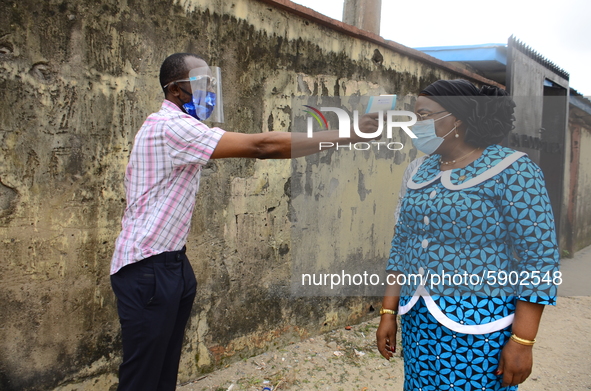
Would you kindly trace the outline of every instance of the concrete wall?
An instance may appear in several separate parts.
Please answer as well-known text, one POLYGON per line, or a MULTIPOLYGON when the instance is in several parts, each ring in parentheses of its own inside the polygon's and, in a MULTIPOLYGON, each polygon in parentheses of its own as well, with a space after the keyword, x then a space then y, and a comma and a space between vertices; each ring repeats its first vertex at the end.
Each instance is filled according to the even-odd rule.
POLYGON ((541 168, 544 174, 555 217, 559 247, 563 250, 568 247, 568 224, 567 215, 570 180, 568 173, 570 158, 570 148, 565 147, 570 144, 570 134, 567 130, 568 110, 568 75, 561 75, 561 70, 532 50, 511 37, 508 50, 508 65, 507 86, 517 105, 516 112, 515 130, 509 135, 508 146, 526 152, 541 168), (547 87, 548 82, 553 87, 547 87))
MULTIPOLYGON (((250 133, 287 130, 290 125, 290 100, 293 95, 351 95, 357 93, 414 93, 434 80, 468 75, 399 46, 359 32, 311 13, 286 1, 126 0, 63 1, 5 0, 0 5, 0 249, 0 390, 107 390, 115 384, 120 354, 119 326, 107 272, 124 205, 123 173, 135 134, 147 114, 158 109, 162 96, 157 80, 160 63, 169 54, 180 51, 198 52, 223 69, 227 129, 250 133)), ((205 168, 187 248, 199 281, 198 294, 188 328, 179 377, 184 380, 238 359, 311 334, 365 319, 376 298, 315 297, 297 298, 290 295, 291 263, 291 243, 289 212, 292 185, 290 161, 231 160, 212 162, 205 168)), ((376 248, 369 256, 385 258, 393 226, 392 215, 403 167, 415 153, 409 143, 399 155, 381 158, 379 164, 354 167, 355 181, 365 177, 363 192, 377 203, 372 212, 380 218, 349 221, 372 235, 376 248)), ((365 239, 351 234, 335 238, 335 246, 363 248, 365 239)), ((359 200, 353 197, 337 200, 350 210, 359 200)), ((314 159, 299 159, 303 171, 315 163, 314 159)), ((334 222, 320 222, 316 229, 321 231, 334 222)))
POLYGON ((572 240, 570 244, 569 252, 571 256, 577 251, 591 245, 591 204, 586 201, 591 193, 591 155, 584 152, 590 150, 591 146, 591 102, 584 97, 570 97, 577 101, 579 108, 571 104, 569 114, 569 131, 571 135, 571 164, 569 173, 570 175, 570 194, 568 218, 572 228, 572 240))

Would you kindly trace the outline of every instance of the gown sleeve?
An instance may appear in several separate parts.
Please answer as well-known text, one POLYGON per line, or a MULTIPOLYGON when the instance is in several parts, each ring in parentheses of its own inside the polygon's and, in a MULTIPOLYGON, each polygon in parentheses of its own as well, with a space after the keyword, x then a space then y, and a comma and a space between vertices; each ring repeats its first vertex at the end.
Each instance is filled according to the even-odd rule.
POLYGON ((554 218, 542 171, 536 164, 527 157, 521 157, 512 166, 503 171, 503 186, 501 186, 501 210, 508 229, 508 238, 517 259, 515 265, 509 273, 514 273, 510 282, 515 287, 515 293, 519 300, 548 305, 556 305, 557 286, 562 282, 559 270, 559 253, 556 237, 554 218))

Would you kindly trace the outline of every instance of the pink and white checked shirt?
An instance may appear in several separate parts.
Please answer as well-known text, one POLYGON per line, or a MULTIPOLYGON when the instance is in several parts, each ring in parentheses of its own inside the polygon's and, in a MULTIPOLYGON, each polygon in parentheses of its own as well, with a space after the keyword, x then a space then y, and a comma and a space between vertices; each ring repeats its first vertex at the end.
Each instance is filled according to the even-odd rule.
POLYGON ((221 128, 210 128, 182 111, 172 102, 165 100, 162 105, 160 111, 149 116, 137 134, 126 171, 125 178, 127 205, 122 221, 122 230, 116 241, 114 254, 112 259, 110 274, 114 274, 124 266, 163 252, 181 250, 185 244, 190 228, 191 219, 199 184, 201 167, 207 163, 224 132, 221 128))

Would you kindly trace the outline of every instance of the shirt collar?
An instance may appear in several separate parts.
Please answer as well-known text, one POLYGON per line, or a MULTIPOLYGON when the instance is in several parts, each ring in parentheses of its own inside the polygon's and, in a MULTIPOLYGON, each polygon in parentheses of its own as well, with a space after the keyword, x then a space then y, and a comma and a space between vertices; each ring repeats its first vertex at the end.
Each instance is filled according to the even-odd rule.
POLYGON ((162 104, 161 109, 169 111, 176 111, 183 112, 178 106, 171 101, 166 99, 165 99, 162 104))

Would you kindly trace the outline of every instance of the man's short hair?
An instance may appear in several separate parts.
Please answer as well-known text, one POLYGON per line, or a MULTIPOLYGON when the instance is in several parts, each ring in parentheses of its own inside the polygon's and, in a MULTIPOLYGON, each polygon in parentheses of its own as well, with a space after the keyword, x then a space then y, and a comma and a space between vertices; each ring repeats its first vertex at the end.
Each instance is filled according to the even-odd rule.
POLYGON ((201 56, 191 53, 176 53, 167 57, 161 65, 159 77, 160 83, 163 88, 164 92, 166 93, 164 86, 174 81, 184 78, 189 70, 186 65, 185 60, 188 57, 192 57, 206 61, 201 56))

